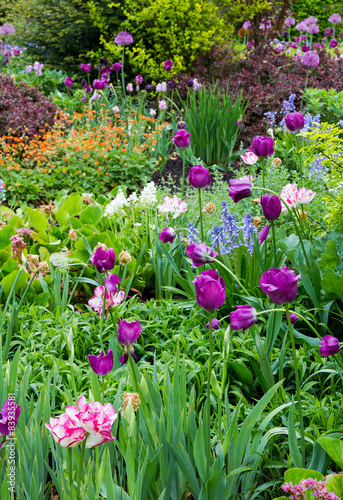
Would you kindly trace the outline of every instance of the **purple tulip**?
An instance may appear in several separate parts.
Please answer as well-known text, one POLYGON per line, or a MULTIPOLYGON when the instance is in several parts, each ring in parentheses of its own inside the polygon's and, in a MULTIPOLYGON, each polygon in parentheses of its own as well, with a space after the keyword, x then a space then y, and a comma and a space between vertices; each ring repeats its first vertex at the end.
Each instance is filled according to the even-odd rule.
POLYGON ((195 267, 198 267, 204 264, 212 262, 214 258, 219 254, 211 248, 207 246, 205 242, 204 242, 200 244, 193 244, 189 245, 186 249, 187 254, 192 260, 195 267))
POLYGON ((113 270, 115 263, 115 254, 113 248, 109 248, 105 251, 102 247, 99 247, 92 256, 91 259, 92 264, 96 267, 99 273, 103 273, 105 269, 106 270, 113 270))
POLYGON ((298 281, 301 275, 297 276, 293 270, 290 270, 285 266, 280 269, 272 268, 263 274, 260 281, 260 285, 262 289, 269 297, 272 302, 280 305, 293 302, 296 298, 298 287, 298 281))
POLYGON ((173 242, 176 237, 176 231, 171 227, 167 227, 163 229, 159 236, 159 239, 164 243, 173 242))
POLYGON ((204 271, 194 279, 191 283, 195 285, 196 293, 196 299, 199 306, 208 311, 212 311, 218 309, 222 306, 225 301, 225 283, 223 279, 216 273, 216 271, 212 269, 208 271, 204 271))
POLYGON ((179 121, 177 125, 177 130, 181 130, 186 128, 186 124, 185 121, 179 121))
POLYGON ((252 145, 252 151, 256 156, 265 158, 272 155, 274 153, 274 149, 273 147, 274 143, 274 139, 270 137, 264 136, 256 136, 253 138, 252 145))
POLYGON ((105 79, 101 78, 102 79, 97 79, 93 81, 93 88, 97 90, 103 90, 107 85, 107 81, 105 79))
POLYGON ((338 353, 340 350, 340 345, 339 341, 336 337, 329 335, 325 335, 319 342, 319 344, 321 344, 320 352, 321 356, 325 357, 338 353))
POLYGON ((14 429, 17 424, 21 409, 19 405, 15 404, 14 399, 10 397, 5 400, 2 406, 0 413, 0 436, 6 436, 12 434, 14 431, 14 429))
POLYGON ((178 85, 178 84, 175 80, 171 79, 167 80, 167 82, 168 86, 172 89, 175 89, 178 85))
POLYGON ((13 49, 13 54, 15 57, 19 56, 21 52, 20 49, 13 49))
POLYGON ((285 124, 288 130, 292 132, 303 129, 305 124, 303 112, 294 112, 290 113, 285 116, 285 124))
POLYGON ((146 92, 151 93, 155 91, 156 89, 155 85, 149 84, 150 85, 146 85, 145 90, 146 92))
POLYGON ((333 48, 337 47, 338 45, 338 41, 334 39, 331 39, 330 43, 329 44, 330 47, 333 48))
POLYGON ((169 60, 166 60, 164 63, 163 67, 165 71, 171 71, 173 68, 173 61, 169 60))
POLYGON ((293 324, 300 319, 299 318, 297 315, 296 315, 292 313, 290 313, 290 315, 291 323, 293 324))
POLYGON ((143 80, 143 77, 141 75, 137 75, 135 78, 135 82, 139 85, 142 84, 143 80))
POLYGON ((190 169, 188 180, 189 180, 189 184, 193 187, 198 189, 202 189, 208 187, 211 183, 211 176, 209 170, 204 167, 200 165, 196 165, 190 169))
POLYGON ((193 87, 193 81, 195 80, 191 79, 188 79, 186 82, 186 86, 190 88, 193 87))
MULTIPOLYGON (((214 330, 218 330, 220 327, 220 321, 217 319, 213 318, 212 321, 212 329, 214 330)), ((206 327, 209 331, 209 321, 206 325, 206 327)))
POLYGON ((258 239, 259 245, 261 245, 266 239, 269 233, 269 226, 270 225, 266 224, 263 229, 259 232, 258 239))
POLYGON ((235 306, 237 310, 230 313, 230 322, 232 330, 238 330, 243 329, 243 334, 246 329, 248 329, 257 322, 257 317, 256 310, 252 306, 246 305, 242 305, 238 306, 235 306))
POLYGON ((80 69, 86 73, 89 73, 91 70, 91 63, 87 64, 81 63, 80 65, 80 69))
POLYGON ((120 279, 118 275, 111 273, 112 274, 108 277, 105 277, 104 282, 105 287, 108 291, 113 293, 117 293, 117 284, 121 283, 120 282, 120 279))
POLYGON ((129 92, 133 92, 133 87, 132 83, 128 83, 126 87, 126 90, 129 92))
POLYGON ((310 47, 306 45, 303 45, 301 49, 303 53, 305 53, 309 51, 310 49, 310 47))
POLYGON ((70 77, 66 77, 64 81, 65 86, 70 87, 72 87, 73 83, 73 79, 70 77))
POLYGON ((252 195, 253 190, 253 186, 251 181, 240 179, 232 179, 231 178, 230 183, 229 195, 233 200, 236 203, 244 198, 246 198, 252 195))
POLYGON ((133 344, 138 338, 141 332, 141 325, 139 320, 133 321, 124 321, 120 316, 118 324, 117 338, 119 343, 124 346, 128 346, 133 344))
POLYGON ((122 67, 122 63, 121 62, 117 62, 113 64, 112 67, 113 71, 118 72, 120 71, 122 67))
POLYGON ((105 356, 102 350, 99 356, 97 356, 88 354, 89 363, 93 371, 98 375, 104 376, 108 374, 112 370, 114 362, 112 350, 109 350, 105 356))
POLYGON ((178 130, 176 135, 175 135, 173 139, 175 146, 181 149, 189 148, 190 144, 190 138, 191 134, 189 133, 184 129, 180 130, 178 130))
POLYGON ((281 202, 279 197, 275 195, 265 194, 261 196, 261 198, 260 203, 262 207, 264 216, 268 221, 273 221, 277 220, 281 213, 282 207, 281 202))

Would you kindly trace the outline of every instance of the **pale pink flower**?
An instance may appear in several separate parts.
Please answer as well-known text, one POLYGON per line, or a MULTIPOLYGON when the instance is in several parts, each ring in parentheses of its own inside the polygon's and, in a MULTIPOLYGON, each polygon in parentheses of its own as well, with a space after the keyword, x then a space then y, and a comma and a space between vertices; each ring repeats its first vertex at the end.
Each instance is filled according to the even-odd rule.
POLYGON ((56 442, 65 447, 75 447, 86 438, 86 448, 92 448, 101 444, 108 440, 111 441, 114 439, 111 435, 112 426, 118 415, 111 404, 102 405, 98 402, 87 403, 85 397, 83 396, 78 399, 78 407, 74 406, 70 406, 66 407, 65 413, 58 418, 50 418, 49 423, 44 424, 52 434, 56 442))
MULTIPOLYGON (((101 318, 102 314, 104 300, 105 288, 104 286, 100 286, 95 288, 94 293, 95 295, 88 301, 88 305, 94 309, 94 311, 98 312, 99 317, 101 318)), ((105 313, 105 317, 107 317, 108 312, 110 308, 118 305, 124 300, 125 296, 125 292, 122 290, 116 293, 110 292, 107 290, 106 296, 105 313)))
POLYGON ((247 151, 244 155, 240 155, 241 158, 244 163, 250 165, 254 165, 258 160, 258 158, 253 152, 247 151))
POLYGON ((310 203, 314 197, 316 193, 303 187, 301 187, 298 191, 297 196, 298 204, 302 204, 306 205, 310 203))
MULTIPOLYGON (((295 208, 297 205, 297 184, 288 184, 283 187, 283 188, 281 192, 280 197, 290 208, 295 208)), ((283 202, 282 205, 282 212, 287 212, 287 209, 283 202)))
POLYGON ((175 197, 171 198, 167 196, 164 199, 164 203, 160 205, 159 204, 158 209, 160 213, 164 213, 167 215, 167 219, 168 219, 168 215, 169 213, 173 214, 173 219, 177 218, 180 214, 186 212, 188 208, 187 205, 186 201, 181 201, 179 198, 175 197))
POLYGON ((241 177, 240 176, 239 180, 244 180, 252 182, 257 178, 252 175, 245 175, 241 177))

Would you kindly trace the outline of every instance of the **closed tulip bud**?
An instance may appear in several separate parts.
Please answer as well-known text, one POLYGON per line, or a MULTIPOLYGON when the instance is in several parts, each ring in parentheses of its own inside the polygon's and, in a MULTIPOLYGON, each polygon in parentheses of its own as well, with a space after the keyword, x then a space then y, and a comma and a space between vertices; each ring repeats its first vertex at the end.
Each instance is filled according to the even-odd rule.
POLYGON ((202 189, 208 187, 211 183, 211 176, 209 170, 204 167, 200 165, 196 165, 190 169, 189 175, 188 180, 189 178, 189 184, 193 187, 198 189, 202 189))
POLYGON ((231 328, 234 330, 238 330, 243 329, 243 332, 249 328, 257 322, 257 317, 256 310, 252 306, 246 305, 242 305, 238 306, 235 306, 237 310, 230 313, 230 318, 231 328))
POLYGON ((259 232, 258 239, 259 245, 260 245, 265 241, 268 236, 269 232, 269 228, 268 224, 266 224, 263 229, 259 232))
POLYGON ((212 214, 216 211, 216 208, 214 204, 210 202, 207 204, 206 204, 202 211, 203 212, 211 215, 212 214))
POLYGON ((304 119, 304 115, 300 112, 293 112, 295 113, 290 113, 285 116, 285 124, 288 130, 292 132, 294 132, 303 128, 304 128, 305 123, 304 119))
POLYGON ((329 335, 325 335, 319 342, 319 344, 321 344, 320 352, 321 356, 326 357, 338 353, 340 350, 340 345, 339 341, 336 337, 329 335))
MULTIPOLYGON (((214 330, 218 330, 220 327, 220 321, 218 319, 214 318, 212 320, 212 329, 214 330)), ((209 321, 206 325, 206 327, 209 331, 209 324, 210 326, 209 321)))
POLYGON ((119 254, 118 259, 118 261, 120 265, 126 266, 127 264, 131 262, 132 258, 129 252, 125 251, 123 251, 119 254))
POLYGON ((189 147, 190 145, 190 138, 191 134, 189 133, 184 129, 180 130, 179 129, 176 135, 175 135, 173 139, 175 146, 181 149, 185 149, 189 147))
POLYGON ((261 196, 261 204, 263 211, 264 217, 269 221, 273 221, 277 220, 281 213, 282 209, 282 207, 280 199, 278 196, 269 194, 265 194, 261 196))
POLYGON ((207 263, 212 262, 213 258, 214 258, 219 254, 211 248, 207 246, 205 242, 199 244, 192 244, 187 247, 186 251, 188 255, 192 260, 195 267, 198 267, 207 263))
POLYGON ((226 299, 225 292, 225 283, 223 279, 217 274, 215 270, 212 269, 208 271, 204 271, 194 279, 191 283, 195 285, 196 293, 196 299, 199 306, 208 311, 212 311, 218 309, 222 306, 226 299))
POLYGON ((167 227, 163 229, 159 236, 159 239, 164 243, 173 242, 176 237, 176 231, 171 227, 167 227))
POLYGON ((257 216, 254 216, 252 220, 254 225, 257 229, 261 226, 262 221, 261 217, 257 216))
POLYGON ((272 137, 262 136, 256 136, 253 138, 252 145, 252 151, 256 156, 265 158, 266 157, 270 156, 274 153, 274 149, 273 147, 274 143, 274 139, 272 137))

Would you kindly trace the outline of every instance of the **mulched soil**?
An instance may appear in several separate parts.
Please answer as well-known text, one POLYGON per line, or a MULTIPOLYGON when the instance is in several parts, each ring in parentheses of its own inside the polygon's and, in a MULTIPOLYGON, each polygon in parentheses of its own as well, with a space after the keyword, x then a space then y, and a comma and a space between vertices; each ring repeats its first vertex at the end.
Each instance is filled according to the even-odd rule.
MULTIPOLYGON (((157 185, 163 184, 168 187, 171 191, 173 193, 181 187, 182 174, 183 170, 183 161, 181 157, 177 157, 176 159, 169 158, 161 174, 157 170, 153 175, 151 180, 157 185), (174 182, 170 183, 168 180, 170 174, 174 182)), ((231 171, 230 173, 223 173, 223 181, 229 183, 229 180, 235 176, 231 171)), ((187 185, 188 176, 190 169, 193 165, 189 164, 186 164, 185 169, 185 185, 187 185)))

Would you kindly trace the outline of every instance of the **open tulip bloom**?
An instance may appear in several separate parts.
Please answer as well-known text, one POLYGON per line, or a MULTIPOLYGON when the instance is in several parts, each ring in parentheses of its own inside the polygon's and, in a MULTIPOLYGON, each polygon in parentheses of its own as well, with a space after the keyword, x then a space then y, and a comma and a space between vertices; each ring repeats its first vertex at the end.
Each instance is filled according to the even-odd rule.
POLYGON ((243 329, 243 334, 246 329, 248 329, 257 322, 257 317, 256 310, 252 306, 246 305, 242 305, 238 306, 235 306, 237 310, 230 313, 230 322, 232 330, 238 330, 243 329))
POLYGON ((253 191, 253 186, 252 182, 248 180, 236 179, 232 179, 231 178, 230 183, 229 195, 235 203, 243 199, 251 196, 253 191))
POLYGON ((326 357, 338 353, 340 350, 340 344, 339 340, 335 337, 330 335, 326 335, 318 342, 321 346, 320 348, 320 352, 321 356, 326 357))
POLYGON ((115 254, 113 248, 109 248, 105 250, 100 246, 94 253, 91 258, 92 263, 101 274, 106 270, 113 270, 115 263, 115 254))
POLYGON ((208 311, 213 311, 220 308, 225 301, 226 296, 225 293, 225 283, 223 279, 219 276, 215 270, 211 269, 208 271, 204 271, 194 279, 191 283, 195 285, 196 293, 196 299, 200 307, 208 311))
POLYGON ((271 301, 279 305, 291 303, 295 300, 298 288, 298 281, 302 275, 296 275, 294 271, 289 269, 285 266, 280 269, 274 268, 270 269, 261 276, 260 285, 262 289, 269 297, 271 301))
POLYGON ((88 354, 89 363, 94 372, 98 375, 104 376, 108 374, 112 370, 114 362, 113 357, 113 353, 110 348, 105 356, 102 350, 99 356, 88 354))
MULTIPOLYGON (((15 426, 17 425, 18 419, 21 411, 21 407, 14 403, 14 399, 8 397, 4 402, 0 411, 0 436, 4 436, 13 435, 15 426)), ((4 442, 6 441, 2 441, 0 445, 0 450, 4 442)))
MULTIPOLYGON (((88 301, 88 305, 94 309, 98 314, 101 319, 104 305, 105 288, 104 286, 96 287, 94 291, 95 295, 88 301)), ((108 313, 109 309, 118 305, 125 299, 125 291, 121 290, 116 293, 109 292, 111 291, 106 291, 105 314, 106 318, 108 313)))
POLYGON ((124 355, 118 358, 122 365, 127 363, 129 358, 129 352, 137 364, 137 358, 134 351, 132 345, 138 338, 141 332, 141 326, 139 321, 130 321, 132 322, 125 321, 121 318, 119 318, 117 335, 117 339, 119 343, 125 347, 125 351, 124 355))
POLYGON ((186 249, 187 254, 192 260, 195 267, 198 267, 204 264, 212 262, 214 258, 218 255, 218 252, 214 251, 212 248, 207 246, 205 242, 199 244, 193 244, 189 245, 186 249))

